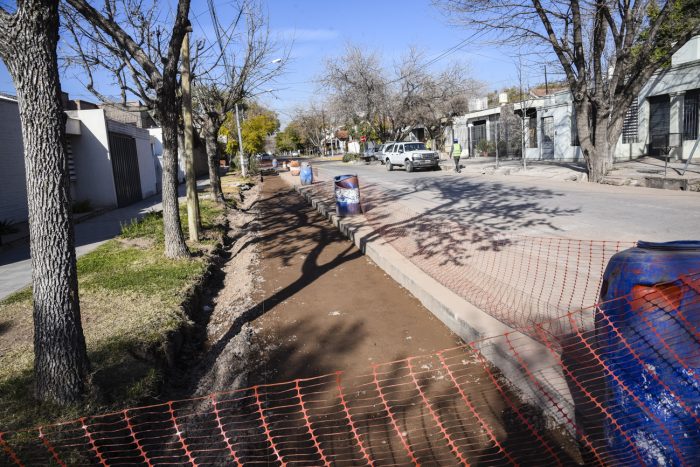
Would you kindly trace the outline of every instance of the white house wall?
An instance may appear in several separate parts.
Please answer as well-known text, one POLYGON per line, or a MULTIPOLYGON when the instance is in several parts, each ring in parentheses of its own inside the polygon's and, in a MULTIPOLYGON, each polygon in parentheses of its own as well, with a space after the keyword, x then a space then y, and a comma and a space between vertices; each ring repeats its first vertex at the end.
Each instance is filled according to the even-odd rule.
MULTIPOLYGON (((156 158, 157 165, 156 170, 156 174, 162 174, 162 155, 163 151, 162 138, 162 128, 152 128, 148 129, 151 139, 151 149, 153 154, 156 158)), ((178 181, 181 183, 185 181, 184 162, 178 154, 178 181)), ((158 187, 162 186, 159 178, 158 183, 158 187)))
POLYGON ((149 197, 155 194, 157 189, 156 182, 156 168, 151 148, 151 140, 149 131, 132 125, 118 122, 111 120, 107 120, 107 131, 129 135, 134 138, 137 152, 141 189, 143 198, 149 197))
POLYGON ((81 121, 81 135, 71 138, 76 175, 76 181, 74 185, 75 200, 89 199, 94 206, 116 207, 117 200, 109 151, 108 136, 104 112, 102 109, 91 109, 89 110, 78 110, 66 112, 72 117, 81 121))
MULTIPOLYGON (((638 141, 634 143, 623 144, 621 138, 616 146, 615 155, 616 160, 632 159, 647 154, 650 142, 649 129, 649 97, 671 94, 671 110, 670 133, 683 133, 683 92, 700 88, 700 38, 695 37, 692 43, 687 44, 679 52, 683 52, 683 58, 676 61, 677 53, 673 58, 678 65, 654 75, 642 89, 639 96, 638 135, 638 141)), ((697 147, 696 140, 683 142, 682 154, 678 150, 677 156, 686 160, 695 151, 694 157, 700 156, 700 148, 697 147)))
POLYGON ((0 221, 11 221, 15 222, 26 221, 28 217, 28 210, 24 158, 24 152, 18 106, 16 101, 0 97, 0 221))

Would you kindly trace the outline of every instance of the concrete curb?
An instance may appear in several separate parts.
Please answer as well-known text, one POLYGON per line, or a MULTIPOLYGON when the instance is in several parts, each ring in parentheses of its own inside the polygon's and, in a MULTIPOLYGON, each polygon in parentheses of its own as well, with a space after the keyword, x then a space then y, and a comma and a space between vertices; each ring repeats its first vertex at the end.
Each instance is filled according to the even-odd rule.
POLYGON ((299 193, 319 212, 355 244, 365 254, 397 282, 406 289, 450 329, 468 343, 488 338, 488 345, 478 346, 481 352, 520 392, 520 397, 526 402, 535 404, 551 417, 556 425, 564 425, 567 416, 573 419, 574 415, 573 399, 566 389, 566 381, 556 360, 545 345, 515 330, 476 307, 441 284, 384 241, 362 216, 343 218, 337 216, 335 208, 314 197, 309 187, 300 186, 289 173, 280 173, 281 177, 299 193), (535 377, 534 382, 524 374, 520 363, 511 353, 508 339, 517 341, 520 358, 535 377), (541 388, 557 388, 547 391, 551 399, 547 399, 541 388), (552 399, 561 408, 552 407, 552 399))

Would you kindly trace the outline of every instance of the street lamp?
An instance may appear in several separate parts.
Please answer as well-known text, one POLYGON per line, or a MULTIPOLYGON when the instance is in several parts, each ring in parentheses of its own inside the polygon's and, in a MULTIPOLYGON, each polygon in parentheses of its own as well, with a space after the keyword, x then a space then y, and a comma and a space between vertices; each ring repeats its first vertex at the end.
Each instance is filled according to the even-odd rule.
MULTIPOLYGON (((238 133, 238 141, 240 157, 241 171, 241 176, 246 178, 247 174, 247 168, 244 161, 243 141, 242 138, 241 127, 239 113, 238 101, 235 105, 236 120, 238 133)), ((274 91, 273 89, 269 89, 247 97, 255 97, 255 96, 274 91)), ((282 58, 278 58, 271 61, 270 64, 278 64, 282 62, 282 58)))

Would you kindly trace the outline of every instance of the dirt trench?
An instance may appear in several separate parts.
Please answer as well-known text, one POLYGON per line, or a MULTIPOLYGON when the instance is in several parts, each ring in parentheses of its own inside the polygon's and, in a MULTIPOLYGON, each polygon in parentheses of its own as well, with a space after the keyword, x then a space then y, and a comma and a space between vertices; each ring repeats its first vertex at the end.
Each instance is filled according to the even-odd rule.
POLYGON ((213 309, 207 324, 205 351, 192 373, 194 394, 199 395, 257 384, 271 383, 341 371, 350 376, 368 373, 372 364, 400 359, 458 345, 462 342, 414 298, 365 256, 278 177, 271 176, 247 194, 241 210, 232 212, 229 219, 233 236, 227 263, 222 267, 223 281, 212 300, 213 309))
MULTIPOLYGON (((541 446, 532 442, 533 428, 546 425, 535 412, 517 402, 509 406, 489 378, 487 369, 463 348, 435 355, 436 351, 462 345, 462 341, 360 251, 278 177, 271 176, 247 194, 241 210, 231 212, 229 219, 233 237, 218 285, 212 289, 212 308, 207 316, 204 348, 182 376, 189 386, 183 397, 204 396, 213 393, 229 393, 217 397, 233 397, 225 409, 237 420, 239 447, 255 460, 275 461, 272 439, 261 437, 261 422, 276 433, 303 431, 314 423, 342 426, 341 433, 320 434, 323 445, 342 458, 342 452, 356 450, 362 439, 374 459, 389 457, 401 466, 404 447, 430 445, 419 456, 422 463, 444 465, 457 464, 454 453, 459 451, 482 466, 501 464, 507 451, 525 466, 542 457, 542 446, 555 446, 550 453, 565 464, 579 464, 577 449, 554 432, 540 437, 541 446), (351 411, 361 434, 343 432, 347 427, 341 405, 351 411), (302 391, 311 404, 306 426, 299 417, 302 391), (468 410, 455 384, 454 375, 474 406, 468 410), (390 404, 396 417, 393 428, 381 404, 390 404), (265 419, 256 409, 255 400, 265 408, 265 419), (452 447, 445 445, 444 439, 460 440, 452 447), (339 405, 339 391, 346 391, 346 399, 339 405), (520 418, 524 412, 531 423, 525 426, 520 418), (491 426, 490 439, 480 424, 491 426), (444 357, 456 373, 446 370, 444 357), (254 387, 231 396, 233 390, 254 387)), ((319 452, 305 441, 290 451, 316 465, 319 452)), ((201 399, 202 420, 191 420, 198 434, 212 412, 210 398, 201 399)), ((293 437, 284 442, 295 444, 293 437)))

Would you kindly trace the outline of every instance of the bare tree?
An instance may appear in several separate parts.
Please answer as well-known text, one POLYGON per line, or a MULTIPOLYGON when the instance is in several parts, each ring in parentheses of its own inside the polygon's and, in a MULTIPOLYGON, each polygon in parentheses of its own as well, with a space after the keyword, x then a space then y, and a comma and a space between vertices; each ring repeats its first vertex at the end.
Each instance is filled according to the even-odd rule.
POLYGON ((24 150, 28 201, 33 289, 35 396, 41 400, 65 404, 78 401, 84 393, 89 367, 80 316, 73 223, 71 208, 67 159, 65 147, 65 118, 62 105, 56 52, 59 26, 58 2, 51 0, 24 0, 17 3, 17 9, 12 13, 0 6, 0 56, 7 66, 17 91, 24 150))
POLYGON ((549 55, 554 55, 561 66, 573 97, 576 122, 580 143, 591 181, 599 183, 611 165, 615 146, 621 134, 624 116, 632 101, 654 72, 668 63, 671 56, 693 36, 700 33, 700 1, 696 0, 628 0, 622 1, 600 0, 434 0, 437 4, 453 15, 456 20, 476 32, 503 40, 509 44, 521 44, 525 42, 549 55))
POLYGON ((70 7, 65 8, 66 25, 72 39, 72 49, 77 53, 70 62, 82 66, 88 81, 85 86, 102 101, 110 100, 95 87, 94 69, 101 68, 111 73, 122 91, 122 97, 124 105, 129 95, 138 96, 155 114, 156 119, 162 128, 163 148, 163 166, 162 183, 163 217, 165 240, 165 255, 170 258, 187 257, 189 253, 180 222, 177 186, 178 124, 181 108, 178 90, 178 65, 183 39, 189 27, 188 19, 190 0, 179 0, 171 28, 166 28, 159 16, 159 4, 153 3, 148 5, 138 0, 106 0, 99 11, 86 0, 65 0, 70 7))
POLYGON ((482 90, 482 84, 469 77, 469 69, 465 64, 453 63, 440 72, 433 72, 430 67, 436 60, 427 60, 422 52, 412 47, 394 66, 393 71, 382 68, 380 58, 376 53, 363 51, 360 47, 350 45, 342 57, 327 60, 325 74, 322 81, 331 94, 331 104, 335 113, 349 125, 367 124, 381 139, 402 140, 414 127, 421 126, 426 129, 429 137, 434 139, 451 117, 466 112, 469 97, 482 90))
POLYGON ((220 129, 229 113, 234 110, 234 106, 248 96, 252 95, 256 89, 273 79, 286 64, 288 53, 278 60, 272 60, 272 56, 277 50, 270 37, 267 21, 258 2, 245 0, 236 5, 233 23, 218 35, 219 41, 218 47, 211 47, 207 49, 217 51, 201 59, 199 66, 204 69, 199 72, 194 92, 195 102, 195 115, 202 130, 207 150, 210 182, 215 198, 221 202, 223 198, 218 170, 219 150, 217 140, 220 129))
MULTIPOLYGON (((467 65, 458 62, 449 64, 444 70, 438 73, 430 73, 428 63, 420 56, 416 59, 411 60, 413 72, 404 70, 398 79, 402 86, 394 101, 399 102, 406 102, 405 108, 401 109, 402 114, 409 117, 408 123, 412 127, 422 125, 428 133, 428 138, 433 139, 442 133, 447 123, 454 117, 467 112, 469 99, 483 90, 483 85, 469 76, 469 69, 467 65), (412 83, 413 91, 410 95, 404 83, 412 83), (412 95, 411 99, 405 101, 404 96, 412 95)), ((394 132, 400 129, 395 127, 394 132)))
POLYGON ((361 47, 348 44, 343 57, 336 57, 326 60, 325 71, 320 80, 323 86, 331 92, 331 104, 336 115, 341 116, 349 123, 356 124, 366 122, 371 126, 375 127, 384 116, 381 106, 389 102, 386 81, 379 57, 376 53, 363 51, 361 47))
POLYGON ((316 103, 311 103, 307 109, 297 109, 294 118, 289 126, 293 126, 298 133, 300 141, 304 146, 313 148, 322 153, 322 144, 327 126, 326 118, 330 118, 316 103))

